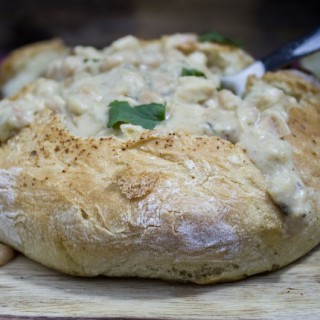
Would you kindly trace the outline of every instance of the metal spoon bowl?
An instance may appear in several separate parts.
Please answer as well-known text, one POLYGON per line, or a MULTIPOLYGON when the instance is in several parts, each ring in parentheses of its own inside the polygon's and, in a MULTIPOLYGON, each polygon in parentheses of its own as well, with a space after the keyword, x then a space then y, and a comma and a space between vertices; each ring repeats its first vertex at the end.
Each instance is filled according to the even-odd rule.
POLYGON ((320 50, 320 26, 308 34, 287 44, 258 61, 255 62, 246 68, 235 74, 222 77, 221 82, 223 88, 229 89, 239 96, 242 96, 245 91, 247 80, 250 75, 254 75, 260 78, 266 71, 270 71, 278 69, 300 58, 316 51, 320 50))

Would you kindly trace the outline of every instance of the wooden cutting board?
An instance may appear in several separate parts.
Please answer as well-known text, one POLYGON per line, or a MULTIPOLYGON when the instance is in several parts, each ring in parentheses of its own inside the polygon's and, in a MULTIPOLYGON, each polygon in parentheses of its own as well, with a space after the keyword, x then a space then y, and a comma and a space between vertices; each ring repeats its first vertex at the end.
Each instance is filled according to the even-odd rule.
POLYGON ((7 265, 0 269, 0 319, 18 319, 22 318, 38 319, 79 317, 83 318, 128 319, 267 319, 320 319, 320 246, 305 257, 293 264, 279 271, 253 277, 233 283, 204 286, 185 284, 168 283, 160 281, 132 279, 112 279, 104 277, 92 278, 79 278, 62 275, 33 262, 20 255, 7 265))

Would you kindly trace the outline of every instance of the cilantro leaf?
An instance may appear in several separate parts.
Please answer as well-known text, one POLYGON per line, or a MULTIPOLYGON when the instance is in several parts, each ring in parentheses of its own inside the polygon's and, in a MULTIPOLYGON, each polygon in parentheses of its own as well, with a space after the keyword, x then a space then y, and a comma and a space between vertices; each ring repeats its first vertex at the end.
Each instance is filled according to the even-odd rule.
POLYGON ((107 124, 108 128, 119 128, 120 125, 124 123, 129 123, 135 125, 139 125, 146 129, 152 129, 159 123, 165 119, 165 105, 157 103, 153 103, 131 107, 127 101, 119 101, 115 100, 109 104, 109 120, 107 124))
POLYGON ((100 60, 101 59, 93 58, 85 58, 84 57, 83 62, 86 63, 90 61, 95 62, 99 62, 100 60))
POLYGON ((198 36, 198 41, 201 42, 215 42, 217 43, 229 45, 229 46, 240 47, 240 43, 237 41, 235 41, 217 32, 209 32, 202 35, 198 36))
POLYGON ((205 74, 203 72, 196 69, 188 68, 183 68, 181 72, 181 76, 193 76, 207 78, 205 74))

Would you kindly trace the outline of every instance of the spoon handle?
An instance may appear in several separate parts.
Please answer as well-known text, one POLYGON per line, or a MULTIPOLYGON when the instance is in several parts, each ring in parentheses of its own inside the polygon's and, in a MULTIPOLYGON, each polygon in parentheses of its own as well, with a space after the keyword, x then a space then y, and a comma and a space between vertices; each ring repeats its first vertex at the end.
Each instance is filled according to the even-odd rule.
POLYGON ((266 71, 271 71, 282 67, 301 57, 314 52, 320 49, 320 26, 310 33, 303 37, 295 40, 289 43, 260 60, 264 64, 266 71))

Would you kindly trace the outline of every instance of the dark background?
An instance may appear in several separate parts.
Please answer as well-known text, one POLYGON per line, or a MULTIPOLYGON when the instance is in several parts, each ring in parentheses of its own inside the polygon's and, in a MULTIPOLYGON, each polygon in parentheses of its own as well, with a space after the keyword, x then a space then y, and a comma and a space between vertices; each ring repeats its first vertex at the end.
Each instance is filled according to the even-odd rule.
POLYGON ((303 0, 299 1, 291 0, 191 0, 130 0, 126 1, 116 0, 66 0, 62 1, 52 0, 0 0, 0 54, 4 55, 11 50, 24 44, 54 37, 60 37, 69 45, 83 44, 103 47, 119 37, 129 34, 144 38, 156 37, 162 34, 168 34, 176 32, 198 32, 217 31, 235 39, 240 40, 244 48, 248 50, 256 57, 260 57, 283 43, 307 32, 320 25, 320 0, 303 0))

